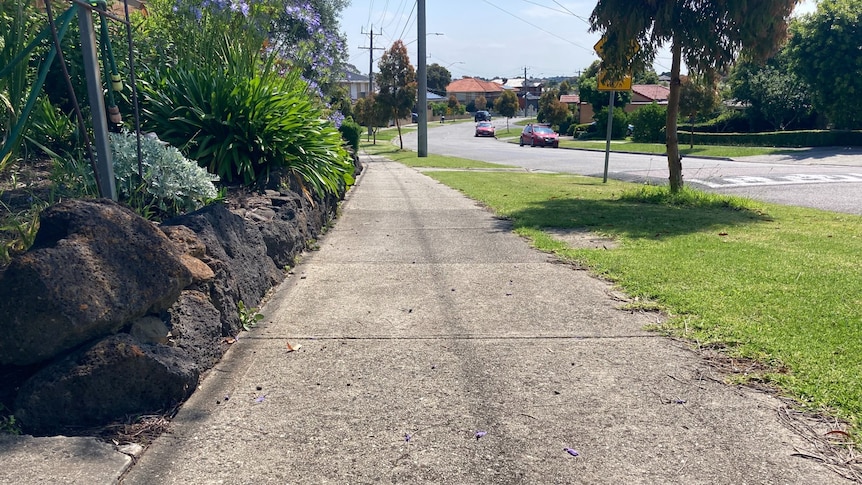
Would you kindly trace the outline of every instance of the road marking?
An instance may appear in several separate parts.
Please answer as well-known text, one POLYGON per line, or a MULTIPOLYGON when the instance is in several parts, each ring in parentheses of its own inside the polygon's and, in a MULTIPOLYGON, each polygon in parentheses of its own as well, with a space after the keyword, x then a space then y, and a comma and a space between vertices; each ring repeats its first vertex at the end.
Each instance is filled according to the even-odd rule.
POLYGON ((847 174, 791 174, 780 176, 769 177, 755 176, 747 176, 731 177, 711 179, 688 179, 688 182, 698 183, 711 188, 741 187, 800 184, 844 183, 853 182, 862 182, 862 174, 856 173, 849 173, 847 174))

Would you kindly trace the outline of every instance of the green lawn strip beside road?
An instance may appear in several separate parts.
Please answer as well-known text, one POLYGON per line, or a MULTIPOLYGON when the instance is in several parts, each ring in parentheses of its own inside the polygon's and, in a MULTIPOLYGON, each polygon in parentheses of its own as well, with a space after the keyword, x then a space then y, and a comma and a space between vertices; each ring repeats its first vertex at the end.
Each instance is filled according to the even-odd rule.
MULTIPOLYGON (((680 144, 680 151, 682 155, 717 157, 731 158, 749 156, 791 153, 795 151, 785 148, 755 147, 695 145, 692 149, 686 144, 680 144)), ((629 141, 611 141, 611 152, 618 151, 664 155, 666 151, 666 145, 655 143, 637 143, 629 141)), ((587 141, 573 140, 568 137, 560 137, 560 147, 605 151, 606 141, 587 141)))
POLYGON ((776 205, 687 190, 675 201, 668 199, 665 189, 613 181, 603 184, 600 180, 572 175, 453 171, 435 171, 427 174, 485 204, 499 214, 512 219, 517 232, 532 239, 537 248, 584 265, 613 282, 640 302, 632 306, 648 308, 656 304, 671 317, 656 329, 694 341, 700 348, 719 349, 731 357, 755 359, 760 365, 736 377, 775 384, 809 408, 823 410, 849 421, 857 431, 862 423, 862 317, 862 217, 776 205), (574 249, 542 232, 546 228, 585 228, 619 242, 617 249, 574 249))
POLYGON ((442 168, 453 169, 478 169, 501 168, 506 166, 491 163, 466 159, 430 154, 426 157, 419 158, 416 152, 405 150, 400 150, 395 140, 396 145, 390 141, 397 138, 397 131, 394 137, 390 137, 390 133, 384 133, 388 140, 382 140, 378 133, 377 144, 371 144, 366 142, 364 136, 359 147, 367 153, 375 155, 381 155, 391 160, 400 162, 412 167, 442 168))

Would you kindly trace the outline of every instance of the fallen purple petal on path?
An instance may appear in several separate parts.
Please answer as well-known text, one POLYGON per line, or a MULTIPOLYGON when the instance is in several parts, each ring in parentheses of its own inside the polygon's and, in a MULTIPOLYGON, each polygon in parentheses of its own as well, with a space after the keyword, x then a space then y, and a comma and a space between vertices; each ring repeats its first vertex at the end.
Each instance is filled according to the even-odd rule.
POLYGON ((476 440, 478 440, 486 435, 488 433, 485 431, 477 431, 475 435, 476 440))
POLYGON ((565 451, 572 456, 579 456, 579 452, 573 449, 569 448, 564 448, 564 452, 565 451))
POLYGON ((405 434, 405 442, 409 442, 411 438, 411 435, 409 434, 405 434))
POLYGON ((255 399, 255 402, 259 403, 264 401, 266 397, 266 395, 261 395, 255 399))

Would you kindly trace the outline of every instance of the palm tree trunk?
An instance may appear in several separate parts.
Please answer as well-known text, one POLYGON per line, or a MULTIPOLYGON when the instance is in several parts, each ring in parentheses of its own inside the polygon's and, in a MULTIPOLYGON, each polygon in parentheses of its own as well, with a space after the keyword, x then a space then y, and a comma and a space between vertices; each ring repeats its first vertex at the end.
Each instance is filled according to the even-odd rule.
POLYGON ((670 87, 668 102, 666 126, 666 147, 669 171, 669 186, 672 193, 678 192, 683 186, 681 159, 679 150, 678 127, 679 104, 681 87, 680 75, 681 61, 681 45, 679 40, 675 38, 672 47, 672 61, 670 87))

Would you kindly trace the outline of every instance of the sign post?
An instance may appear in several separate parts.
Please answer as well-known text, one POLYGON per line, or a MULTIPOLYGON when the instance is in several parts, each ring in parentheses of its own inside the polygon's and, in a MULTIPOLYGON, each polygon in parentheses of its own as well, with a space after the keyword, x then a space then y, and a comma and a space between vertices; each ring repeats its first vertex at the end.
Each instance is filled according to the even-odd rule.
MULTIPOLYGON (((603 179, 603 183, 607 183, 608 174, 610 146, 612 134, 615 91, 632 90, 632 76, 629 72, 621 81, 612 82, 607 80, 607 72, 602 68, 600 68, 597 77, 597 87, 599 91, 608 91, 610 96, 608 106, 608 116, 606 134, 606 144, 603 179)), ((604 36, 594 45, 594 49, 600 58, 604 59, 603 47, 608 39, 604 36)), ((634 50, 633 55, 639 51, 640 47, 635 41, 633 44, 634 50)), ((629 56, 628 60, 632 60, 629 56)))

